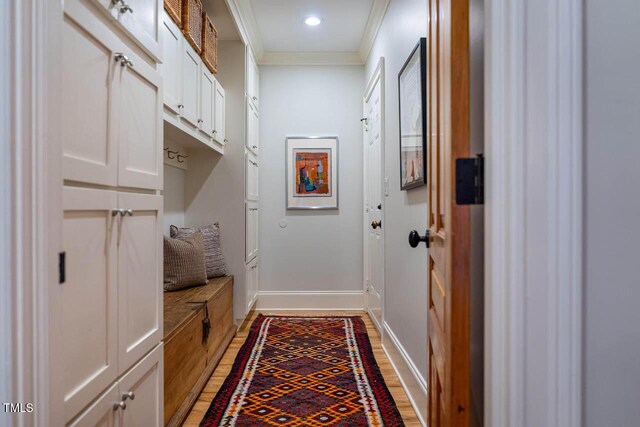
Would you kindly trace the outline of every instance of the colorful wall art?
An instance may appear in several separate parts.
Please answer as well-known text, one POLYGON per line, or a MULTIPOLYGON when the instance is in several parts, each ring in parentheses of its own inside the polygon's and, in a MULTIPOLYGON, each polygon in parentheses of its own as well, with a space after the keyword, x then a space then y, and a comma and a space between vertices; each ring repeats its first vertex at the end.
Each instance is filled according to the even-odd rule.
POLYGON ((337 185, 337 137, 288 137, 286 141, 287 180, 286 184, 287 198, 287 209, 334 209, 338 208, 337 185))

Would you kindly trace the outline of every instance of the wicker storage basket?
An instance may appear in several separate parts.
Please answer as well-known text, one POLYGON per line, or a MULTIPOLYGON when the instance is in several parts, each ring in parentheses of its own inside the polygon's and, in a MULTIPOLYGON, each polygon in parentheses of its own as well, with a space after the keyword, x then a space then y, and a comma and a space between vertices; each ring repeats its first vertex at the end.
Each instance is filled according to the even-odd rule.
POLYGON ((178 26, 180 29, 182 26, 182 6, 183 0, 164 0, 164 7, 170 17, 178 26))
POLYGON ((202 51, 202 20, 203 8, 201 0, 183 0, 182 11, 182 30, 185 37, 199 55, 202 51))
POLYGON ((203 12, 202 17, 202 51, 201 55, 203 62, 212 73, 217 74, 217 31, 211 20, 207 14, 203 12))

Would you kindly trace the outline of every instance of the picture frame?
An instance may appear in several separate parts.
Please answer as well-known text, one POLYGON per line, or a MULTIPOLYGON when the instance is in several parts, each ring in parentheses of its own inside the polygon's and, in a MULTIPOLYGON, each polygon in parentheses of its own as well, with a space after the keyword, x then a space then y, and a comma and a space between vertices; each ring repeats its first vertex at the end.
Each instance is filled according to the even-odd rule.
POLYGON ((400 183, 401 191, 408 190, 422 186, 426 184, 427 163, 426 140, 428 134, 427 125, 427 97, 426 38, 421 38, 412 51, 398 74, 399 114, 400 183))
POLYGON ((286 197, 286 210, 305 210, 338 209, 338 136, 291 136, 286 138, 285 149, 286 181, 285 185, 286 197))

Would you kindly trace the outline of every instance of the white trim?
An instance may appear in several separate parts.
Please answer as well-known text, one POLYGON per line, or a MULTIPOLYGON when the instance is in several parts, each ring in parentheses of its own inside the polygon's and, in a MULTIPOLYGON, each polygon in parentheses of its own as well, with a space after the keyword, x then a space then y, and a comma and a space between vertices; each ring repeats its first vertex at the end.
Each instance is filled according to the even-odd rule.
POLYGON ((261 58, 257 58, 259 65, 311 65, 315 66, 328 65, 363 65, 364 62, 358 52, 278 52, 271 51, 264 52, 261 58))
POLYGON ((485 425, 500 427, 532 425, 533 420, 545 420, 544 425, 578 427, 581 423, 581 332, 582 122, 582 13, 580 0, 544 0, 535 8, 528 8, 525 0, 491 0, 486 3, 486 84, 485 137, 487 164, 485 234, 486 238, 485 369, 485 425))
POLYGON ((359 48, 358 52, 363 63, 365 63, 369 55, 387 10, 390 0, 374 0, 359 48))
POLYGON ((427 387, 427 381, 420 373, 416 366, 388 324, 384 322, 384 333, 382 337, 382 347, 396 373, 422 426, 426 426, 428 402, 427 387))
POLYGON ((253 10, 249 1, 237 0, 226 0, 227 5, 233 18, 236 23, 239 32, 244 43, 250 46, 255 56, 256 61, 259 63, 264 53, 264 49, 263 44, 253 10))
POLYGON ((256 310, 357 310, 362 311, 364 308, 364 296, 362 291, 294 291, 290 292, 272 291, 261 291, 258 295, 256 306, 256 310))

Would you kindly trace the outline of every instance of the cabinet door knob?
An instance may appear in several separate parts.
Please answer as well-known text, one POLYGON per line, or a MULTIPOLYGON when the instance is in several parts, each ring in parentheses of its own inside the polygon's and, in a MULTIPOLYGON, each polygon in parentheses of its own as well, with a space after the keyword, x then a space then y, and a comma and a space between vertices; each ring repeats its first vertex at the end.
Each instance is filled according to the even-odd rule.
POLYGON ((218 131, 214 129, 212 132, 214 134, 218 133, 216 132, 218 131))
POLYGON ((180 109, 184 108, 184 105, 183 104, 179 104, 178 103, 177 108, 180 109))
POLYGON ((118 215, 119 213, 122 217, 123 213, 123 210, 121 209, 112 209, 111 212, 111 216, 114 217, 118 215))
POLYGON ((113 408, 114 412, 115 411, 119 409, 125 410, 127 406, 125 402, 123 401, 119 401, 121 402, 114 403, 113 408))
POLYGON ((134 400, 135 398, 135 394, 133 391, 129 391, 122 394, 122 396, 123 402, 127 400, 127 399, 134 400))
POLYGON ((129 216, 133 216, 134 214, 133 210, 131 209, 126 209, 128 210, 124 210, 124 214, 129 216))
POLYGON ((258 147, 255 145, 252 146, 253 149, 257 149, 258 147))
POLYGON ((119 12, 122 14, 124 14, 128 12, 133 13, 133 9, 127 4, 123 2, 121 8, 120 6, 119 12))
POLYGON ((202 119, 198 119, 197 122, 199 123, 203 123, 203 120, 202 119))
POLYGON ((257 101, 257 97, 255 96, 254 95, 252 99, 255 101, 257 101))

